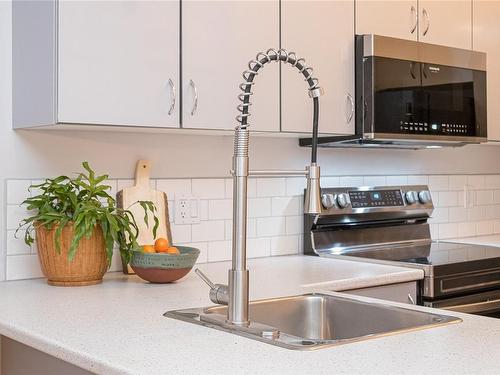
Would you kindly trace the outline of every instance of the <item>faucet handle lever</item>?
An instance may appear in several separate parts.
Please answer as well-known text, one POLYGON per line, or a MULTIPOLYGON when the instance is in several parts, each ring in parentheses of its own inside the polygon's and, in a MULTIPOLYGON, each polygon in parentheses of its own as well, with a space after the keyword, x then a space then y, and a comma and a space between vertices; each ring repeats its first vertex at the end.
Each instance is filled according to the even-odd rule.
POLYGON ((228 286, 220 284, 215 284, 200 270, 196 267, 195 272, 210 288, 209 296, 212 302, 218 304, 227 305, 229 300, 229 293, 228 286))
POLYGON ((200 269, 196 268, 195 271, 195 272, 210 288, 211 289, 215 289, 215 285, 214 284, 200 269))

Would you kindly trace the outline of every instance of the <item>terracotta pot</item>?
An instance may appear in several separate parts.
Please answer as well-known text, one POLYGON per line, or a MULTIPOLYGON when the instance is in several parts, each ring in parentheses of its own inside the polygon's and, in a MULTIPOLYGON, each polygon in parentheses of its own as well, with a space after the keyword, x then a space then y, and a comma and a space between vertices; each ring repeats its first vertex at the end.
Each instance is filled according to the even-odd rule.
POLYGON ((55 245, 55 235, 56 227, 49 230, 42 226, 36 226, 36 239, 40 263, 43 274, 48 278, 48 284, 59 286, 83 286, 101 283, 104 275, 108 267, 104 237, 100 226, 96 226, 92 235, 89 239, 83 237, 80 242, 75 255, 71 262, 68 258, 68 253, 71 242, 73 238, 73 225, 70 223, 65 226, 62 232, 60 239, 60 253, 57 252, 55 245))

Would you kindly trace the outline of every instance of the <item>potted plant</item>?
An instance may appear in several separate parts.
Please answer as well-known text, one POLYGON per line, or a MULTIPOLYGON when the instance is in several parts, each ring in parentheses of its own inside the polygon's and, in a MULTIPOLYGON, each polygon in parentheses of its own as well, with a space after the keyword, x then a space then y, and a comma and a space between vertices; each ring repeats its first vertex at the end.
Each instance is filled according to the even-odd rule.
MULTIPOLYGON (((139 247, 137 243, 138 228, 132 213, 127 209, 116 208, 116 200, 107 193, 112 188, 105 184, 108 175, 97 176, 86 161, 81 164, 85 170, 74 178, 62 176, 51 179, 46 179, 43 183, 31 186, 29 190, 36 189, 36 195, 26 199, 23 203, 32 212, 31 216, 21 221, 18 230, 25 228, 25 242, 29 245, 34 243, 33 231, 36 235, 36 241, 41 268, 50 285, 67 286, 93 285, 101 282, 104 274, 111 264, 114 245, 118 244, 121 255, 126 262, 130 261, 131 252, 139 247)), ((155 215, 156 209, 153 203, 148 201, 138 201, 145 213, 144 220, 148 225, 148 216, 152 215, 154 219, 153 232, 155 236, 159 221, 155 215)))

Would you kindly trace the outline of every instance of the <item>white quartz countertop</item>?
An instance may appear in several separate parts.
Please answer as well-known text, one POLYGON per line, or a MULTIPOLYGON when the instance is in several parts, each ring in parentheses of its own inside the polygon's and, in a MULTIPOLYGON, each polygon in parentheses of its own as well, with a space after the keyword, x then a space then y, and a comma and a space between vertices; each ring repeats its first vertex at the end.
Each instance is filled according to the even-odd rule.
MULTIPOLYGON (((0 333, 13 339, 95 373, 110 375, 119 374, 274 374, 367 374, 474 373, 488 374, 500 372, 500 320, 456 313, 449 314, 462 317, 463 323, 364 341, 310 352, 292 351, 200 326, 166 318, 161 315, 168 310, 210 305, 207 287, 192 273, 178 283, 163 285, 147 284, 135 276, 125 276, 117 273, 106 276, 102 285, 77 288, 49 287, 43 279, 0 283, 0 333)), ((423 277, 422 271, 381 265, 304 256, 290 256, 249 260, 251 299, 299 294, 314 289, 345 290, 378 285, 417 280, 423 277)), ((200 264, 201 269, 215 281, 226 282, 228 263, 200 264)), ((421 306, 415 309, 430 310, 421 306)))

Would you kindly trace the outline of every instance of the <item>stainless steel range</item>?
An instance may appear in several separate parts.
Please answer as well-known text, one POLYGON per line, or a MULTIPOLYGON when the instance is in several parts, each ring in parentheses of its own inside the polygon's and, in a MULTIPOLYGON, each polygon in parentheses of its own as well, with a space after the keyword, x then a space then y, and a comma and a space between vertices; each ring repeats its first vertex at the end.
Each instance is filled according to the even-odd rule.
POLYGON ((419 186, 398 186, 343 188, 330 188, 322 189, 322 199, 323 209, 321 215, 304 215, 304 254, 397 265, 422 269, 425 275, 424 280, 420 283, 419 304, 461 312, 500 317, 500 248, 432 240, 428 221, 434 209, 431 193, 426 185, 419 186))

